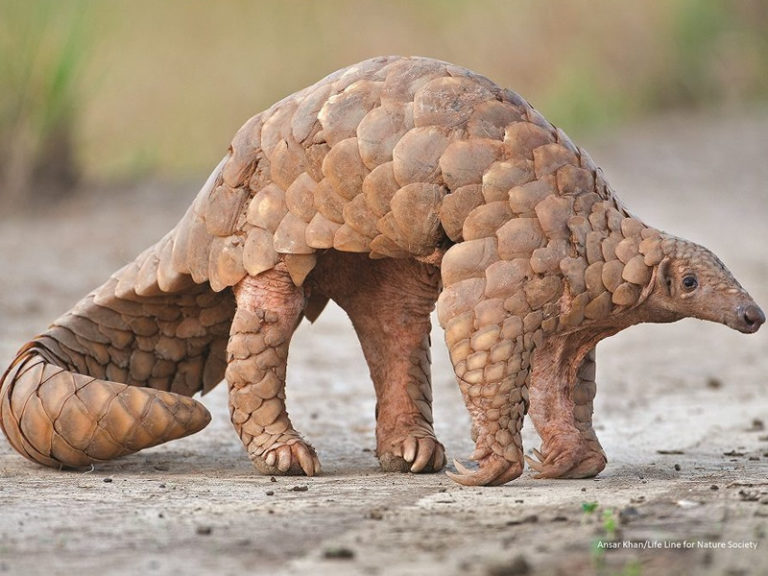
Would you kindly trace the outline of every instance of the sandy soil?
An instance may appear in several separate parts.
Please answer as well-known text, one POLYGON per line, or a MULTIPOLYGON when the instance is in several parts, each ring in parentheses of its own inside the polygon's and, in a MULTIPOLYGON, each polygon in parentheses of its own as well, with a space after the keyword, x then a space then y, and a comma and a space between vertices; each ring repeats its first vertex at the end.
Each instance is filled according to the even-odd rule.
MULTIPOLYGON (((289 372, 289 407, 295 423, 318 448, 325 474, 311 479, 261 477, 253 471, 228 421, 223 385, 203 400, 215 415, 211 426, 195 436, 81 473, 51 471, 26 462, 0 440, 0 573, 21 574, 455 574, 499 576, 521 574, 768 574, 768 387, 768 328, 749 338, 720 326, 688 320, 671 326, 637 326, 599 345, 596 425, 610 463, 597 479, 573 481, 534 480, 530 472, 502 488, 462 488, 441 475, 381 474, 374 457, 373 391, 349 322, 338 309, 328 309, 315 325, 303 325, 295 337, 289 372)), ((768 161, 768 114, 662 118, 587 146, 629 207, 651 224, 705 244, 717 252, 762 306, 768 305, 768 161)), ((154 183, 108 194, 92 191, 68 203, 0 222, 0 364, 6 365, 18 346, 174 224, 195 192, 195 187, 154 183)), ((436 429, 451 457, 465 458, 472 452, 468 419, 450 369, 440 333, 433 334, 436 429)), ((528 451, 539 443, 529 424, 524 439, 528 451)))

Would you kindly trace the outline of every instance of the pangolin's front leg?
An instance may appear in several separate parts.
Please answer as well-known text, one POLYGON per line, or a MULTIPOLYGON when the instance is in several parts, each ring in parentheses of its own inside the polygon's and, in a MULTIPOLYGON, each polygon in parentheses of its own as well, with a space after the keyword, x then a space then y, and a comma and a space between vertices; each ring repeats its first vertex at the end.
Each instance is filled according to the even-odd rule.
POLYGON ((295 286, 284 265, 280 264, 273 269, 254 277, 247 277, 234 287, 237 307, 230 332, 226 376, 229 386, 230 409, 232 421, 256 468, 264 474, 305 474, 311 476, 319 472, 320 465, 314 450, 293 428, 285 408, 285 378, 289 343, 302 312, 305 302, 303 289, 295 286))
POLYGON ((505 315, 503 305, 493 300, 481 300, 474 308, 447 319, 444 317, 454 309, 465 307, 466 300, 459 300, 445 290, 438 304, 454 369, 467 407, 473 422, 472 434, 476 444, 472 459, 478 462, 478 469, 473 471, 455 462, 459 474, 448 473, 453 480, 466 485, 501 485, 519 476, 523 469, 522 441, 520 433, 528 401, 527 381, 530 368, 530 358, 538 337, 535 332, 525 331, 524 322, 518 317, 505 315))
POLYGON ((596 392, 595 375, 595 348, 590 349, 579 365, 575 363, 581 355, 581 351, 568 337, 552 339, 536 352, 530 385, 530 416, 542 440, 541 449, 533 451, 538 461, 526 456, 527 463, 538 473, 538 478, 585 478, 597 475, 606 466, 606 457, 592 426, 593 400, 596 392))

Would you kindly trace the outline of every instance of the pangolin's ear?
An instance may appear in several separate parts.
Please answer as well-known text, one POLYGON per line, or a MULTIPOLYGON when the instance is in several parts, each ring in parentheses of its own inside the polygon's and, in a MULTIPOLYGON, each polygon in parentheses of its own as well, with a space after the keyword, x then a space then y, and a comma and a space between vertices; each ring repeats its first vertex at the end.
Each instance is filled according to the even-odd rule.
POLYGON ((658 264, 657 269, 656 280, 659 287, 667 296, 672 296, 673 286, 673 280, 670 274, 671 262, 670 258, 665 258, 658 264))

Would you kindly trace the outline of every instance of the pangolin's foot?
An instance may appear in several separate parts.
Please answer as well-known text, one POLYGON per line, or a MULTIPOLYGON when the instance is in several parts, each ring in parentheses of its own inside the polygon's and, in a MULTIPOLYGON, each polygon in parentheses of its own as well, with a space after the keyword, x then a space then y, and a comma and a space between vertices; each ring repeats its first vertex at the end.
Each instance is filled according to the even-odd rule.
POLYGON ((534 449, 533 452, 536 459, 526 455, 525 459, 528 464, 536 473, 535 478, 553 478, 572 479, 593 477, 603 470, 607 462, 606 457, 600 446, 593 442, 586 441, 581 436, 559 436, 546 445, 542 445, 542 451, 534 449))
POLYGON ((320 463, 314 448, 299 438, 293 438, 284 442, 271 445, 267 450, 251 452, 250 457, 254 466, 260 473, 267 475, 300 475, 313 476, 321 472, 320 463))
POLYGON ((521 461, 510 461, 494 453, 490 455, 478 460, 478 468, 474 470, 467 468, 454 458, 454 465, 459 473, 445 472, 451 479, 460 484, 468 486, 500 486, 520 476, 523 469, 523 465, 521 461))
POLYGON ((379 438, 377 445, 377 455, 382 469, 387 472, 433 473, 441 470, 446 464, 444 447, 434 436, 431 432, 420 430, 415 431, 411 430, 388 438, 379 438))

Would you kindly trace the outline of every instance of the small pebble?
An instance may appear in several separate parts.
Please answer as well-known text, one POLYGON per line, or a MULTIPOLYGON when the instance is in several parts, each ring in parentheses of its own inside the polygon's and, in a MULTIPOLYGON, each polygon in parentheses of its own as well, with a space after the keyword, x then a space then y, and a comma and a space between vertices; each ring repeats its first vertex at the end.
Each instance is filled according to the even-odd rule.
POLYGON ((289 490, 296 492, 304 492, 308 491, 308 486, 306 485, 296 485, 298 486, 294 486, 289 490))
POLYGON ((718 389, 722 388, 723 384, 723 382, 719 379, 715 377, 710 377, 707 381, 707 387, 711 389, 718 389))
POLYGON ((327 549, 324 552, 324 557, 327 559, 337 559, 346 560, 353 559, 355 555, 354 551, 349 548, 341 546, 327 549))
POLYGON ((680 465, 676 463, 675 465, 674 463, 674 467, 675 471, 679 471, 681 470, 681 466, 680 465))
POLYGON ((274 491, 270 490, 268 491, 266 491, 266 495, 269 496, 270 496, 274 495, 274 491))
POLYGON ((212 534, 213 528, 210 526, 199 526, 196 528, 196 532, 198 535, 202 535, 207 536, 212 534))
POLYGON ((487 576, 524 576, 531 573, 531 567, 530 565, 523 555, 519 555, 512 559, 510 563, 500 563, 488 568, 486 572, 487 576))
POLYGON ((519 519, 510 520, 506 522, 506 526, 511 526, 529 523, 537 523, 539 519, 537 515, 533 514, 519 519))
POLYGON ((113 479, 109 477, 105 477, 104 479, 103 477, 103 482, 106 483, 112 483, 113 481, 113 479))

